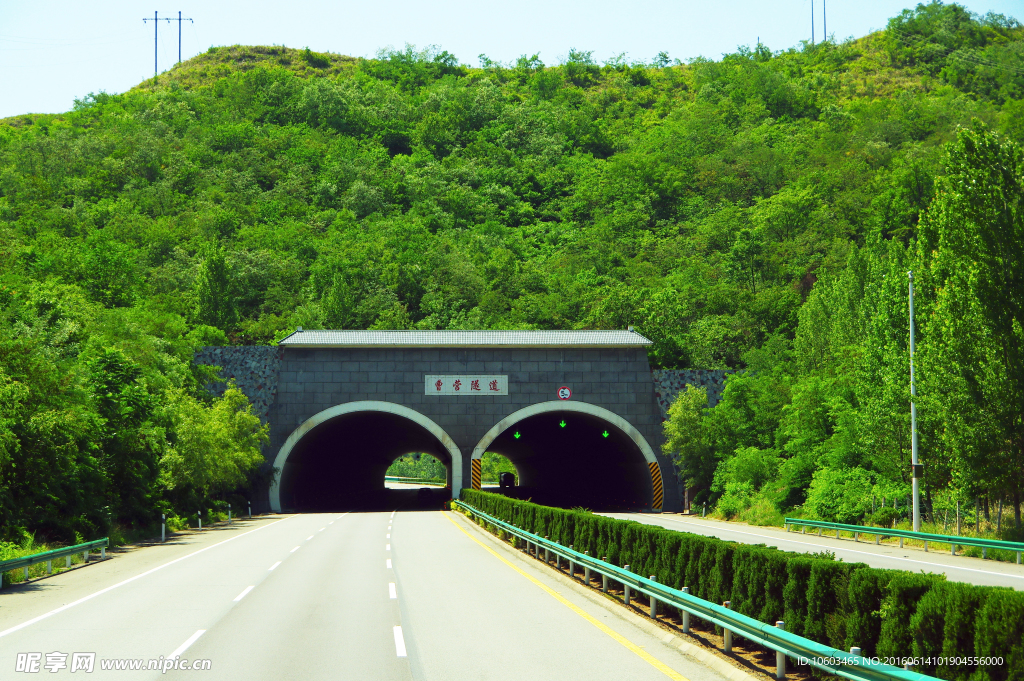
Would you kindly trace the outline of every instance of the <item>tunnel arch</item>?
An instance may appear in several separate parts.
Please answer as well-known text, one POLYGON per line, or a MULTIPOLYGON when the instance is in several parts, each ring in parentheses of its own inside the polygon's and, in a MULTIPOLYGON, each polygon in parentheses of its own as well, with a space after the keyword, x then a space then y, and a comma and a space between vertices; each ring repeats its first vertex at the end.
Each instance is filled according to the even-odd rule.
POLYGON ((529 417, 548 412, 565 411, 572 411, 595 416, 608 422, 628 435, 638 447, 648 463, 657 463, 656 455, 641 433, 627 421, 613 412, 593 404, 576 401, 550 401, 531 405, 514 412, 500 421, 483 436, 474 449, 472 455, 473 460, 481 458, 489 445, 504 431, 516 423, 529 417))
POLYGON ((632 508, 661 509, 664 495, 661 466, 654 451, 640 431, 624 418, 607 409, 587 402, 560 400, 529 405, 505 417, 484 434, 472 451, 469 486, 477 487, 481 458, 485 452, 492 451, 506 456, 516 468, 524 486, 523 493, 535 492, 539 504, 573 506, 585 498, 596 507, 608 504, 625 504, 632 508), (548 422, 544 415, 552 415, 559 421, 548 422), (565 430, 567 420, 571 426, 565 430))
POLYGON ((292 431, 278 452, 274 460, 275 473, 269 491, 270 507, 275 512, 281 512, 282 508, 281 498, 282 478, 289 459, 305 437, 313 433, 316 429, 345 416, 357 414, 361 412, 387 414, 407 419, 431 434, 448 454, 451 460, 450 467, 451 474, 452 494, 457 498, 462 486, 462 453, 452 438, 434 421, 417 411, 401 405, 389 402, 365 400, 345 403, 330 407, 313 415, 292 431))

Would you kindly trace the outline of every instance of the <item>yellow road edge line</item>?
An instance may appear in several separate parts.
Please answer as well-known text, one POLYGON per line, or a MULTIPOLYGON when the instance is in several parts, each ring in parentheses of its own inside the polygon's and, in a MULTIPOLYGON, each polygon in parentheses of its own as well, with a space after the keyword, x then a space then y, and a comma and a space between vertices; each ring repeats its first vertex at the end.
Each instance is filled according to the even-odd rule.
POLYGON ((690 681, 685 677, 663 663, 632 642, 602 623, 573 603, 499 554, 493 549, 471 535, 445 512, 445 517, 458 529, 471 539, 508 566, 523 576, 627 649, 664 674, 675 681, 690 681))

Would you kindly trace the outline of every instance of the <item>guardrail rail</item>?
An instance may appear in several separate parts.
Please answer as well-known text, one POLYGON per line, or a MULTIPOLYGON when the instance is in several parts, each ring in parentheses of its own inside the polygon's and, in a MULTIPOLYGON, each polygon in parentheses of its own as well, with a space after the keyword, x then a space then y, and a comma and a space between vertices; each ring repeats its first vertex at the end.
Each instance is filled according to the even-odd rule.
POLYGON ((29 567, 33 565, 45 562, 47 563, 47 574, 52 574, 52 561, 62 557, 66 557, 66 568, 70 568, 72 556, 79 553, 83 554, 84 563, 89 561, 89 554, 92 550, 99 549, 101 553, 101 559, 106 559, 106 549, 109 544, 109 537, 73 546, 30 555, 4 561, 0 561, 0 589, 3 585, 2 578, 3 573, 18 569, 23 569, 27 580, 29 567))
MULTIPOLYGON (((453 500, 453 505, 526 542, 528 552, 537 557, 543 549, 547 562, 549 553, 568 561, 571 572, 575 575, 574 565, 580 566, 589 572, 594 572, 623 584, 624 598, 628 606, 631 589, 651 598, 651 616, 655 616, 658 602, 673 606, 683 612, 683 632, 689 632, 689 614, 724 628, 726 652, 730 652, 732 636, 736 635, 776 651, 777 655, 776 678, 785 679, 785 657, 790 657, 842 677, 858 681, 931 681, 935 678, 910 670, 884 664, 874 659, 861 656, 859 648, 845 652, 785 631, 781 621, 771 625, 731 610, 727 607, 690 595, 686 587, 680 591, 593 557, 526 531, 483 512, 459 500, 453 500)), ((608 588, 605 580, 603 591, 608 588)))
POLYGON ((1016 552, 1017 564, 1021 564, 1024 550, 1024 542, 1014 542, 991 539, 927 533, 891 528, 872 527, 803 519, 785 518, 786 531, 790 531, 790 526, 802 526, 805 534, 807 526, 818 528, 820 537, 823 530, 835 531, 837 540, 842 531, 854 533, 854 541, 859 541, 859 534, 873 534, 877 545, 882 538, 899 537, 901 549, 905 538, 923 541, 925 551, 928 551, 928 542, 951 544, 951 554, 955 556, 956 546, 971 546, 983 548, 983 559, 987 557, 987 548, 998 549, 1016 552))

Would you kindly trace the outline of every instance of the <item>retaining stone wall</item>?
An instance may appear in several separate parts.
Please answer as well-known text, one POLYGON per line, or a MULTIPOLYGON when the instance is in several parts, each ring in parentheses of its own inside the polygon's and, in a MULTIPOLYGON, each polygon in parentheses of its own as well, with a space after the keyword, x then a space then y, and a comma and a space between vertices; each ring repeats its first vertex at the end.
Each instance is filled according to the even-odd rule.
POLYGON ((708 407, 714 407, 720 399, 725 386, 725 378, 735 370, 710 370, 688 369, 686 370, 652 370, 652 378, 654 382, 657 402, 662 414, 663 419, 667 419, 668 409, 678 394, 684 390, 687 384, 706 388, 708 396, 708 407))
MULTIPOLYGON (((276 400, 283 349, 276 346, 232 346, 230 347, 204 347, 195 353, 194 360, 197 364, 222 367, 219 376, 226 380, 234 380, 239 390, 248 397, 253 406, 254 411, 263 423, 267 423, 271 406, 276 400)), ((222 395, 226 388, 226 383, 214 383, 206 387, 217 396, 222 395)))

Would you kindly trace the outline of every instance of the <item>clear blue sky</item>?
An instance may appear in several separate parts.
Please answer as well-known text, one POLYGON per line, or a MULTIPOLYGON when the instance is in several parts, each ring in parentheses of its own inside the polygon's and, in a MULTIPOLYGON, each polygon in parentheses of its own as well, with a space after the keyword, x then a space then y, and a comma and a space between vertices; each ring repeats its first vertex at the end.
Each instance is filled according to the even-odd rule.
MULTIPOLYGON (((627 60, 650 61, 660 50, 684 60, 698 56, 717 58, 741 45, 755 45, 758 38, 772 49, 785 49, 811 37, 811 0, 634 0, 630 2, 546 0, 471 2, 392 0, 349 2, 251 0, 244 3, 213 0, 153 4, 123 0, 23 2, 1 0, 0 5, 0 118, 27 112, 60 112, 70 108, 74 99, 95 91, 122 92, 153 74, 153 24, 141 21, 155 12, 176 17, 179 10, 196 21, 182 26, 182 57, 186 59, 214 45, 275 44, 360 56, 373 56, 380 48, 437 45, 455 54, 463 63, 477 65, 479 53, 506 63, 523 54, 539 53, 545 64, 557 63, 573 48, 592 51, 600 62, 625 52, 627 60)), ((914 3, 889 0, 827 0, 828 33, 839 39, 860 36, 885 26, 887 19, 914 3)), ((159 69, 166 70, 178 59, 177 23, 159 22, 159 69)), ((994 11, 1024 19, 1022 0, 969 0, 961 3, 974 12, 994 11)), ((822 37, 822 0, 814 0, 816 39, 822 37)))

